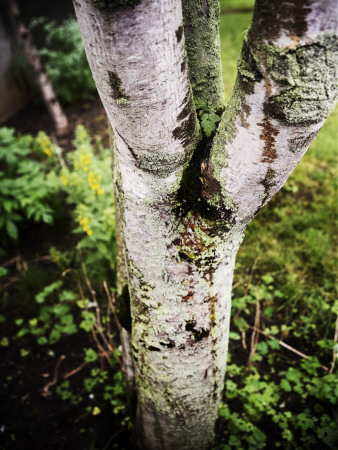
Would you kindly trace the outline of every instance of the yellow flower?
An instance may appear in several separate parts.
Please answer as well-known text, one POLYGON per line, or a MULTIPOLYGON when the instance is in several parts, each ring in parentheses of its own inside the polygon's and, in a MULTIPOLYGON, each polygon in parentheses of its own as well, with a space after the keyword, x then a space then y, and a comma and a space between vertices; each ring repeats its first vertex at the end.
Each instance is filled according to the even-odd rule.
POLYGON ((88 153, 84 153, 86 154, 80 154, 80 166, 81 168, 85 168, 86 166, 90 166, 92 163, 91 155, 88 153))
POLYGON ((99 195, 102 195, 104 193, 104 189, 102 188, 101 188, 97 191, 99 195))
POLYGON ((37 141, 44 153, 48 156, 52 156, 54 149, 54 145, 51 141, 49 137, 43 132, 39 132, 37 137, 37 141))
POLYGON ((69 184, 69 177, 66 175, 62 175, 61 178, 62 183, 66 186, 69 184))
POLYGON ((87 235, 92 235, 93 233, 94 232, 90 229, 88 230, 87 231, 87 235))

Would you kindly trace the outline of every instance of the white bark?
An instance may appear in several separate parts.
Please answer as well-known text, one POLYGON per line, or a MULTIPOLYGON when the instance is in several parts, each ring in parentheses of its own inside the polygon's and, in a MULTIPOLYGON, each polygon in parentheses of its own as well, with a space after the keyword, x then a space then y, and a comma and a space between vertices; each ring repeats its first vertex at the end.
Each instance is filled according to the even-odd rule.
POLYGON ((239 116, 235 124, 235 138, 230 142, 226 143, 226 149, 229 155, 227 166, 221 169, 220 175, 226 184, 227 194, 235 201, 237 208, 237 221, 244 223, 249 223, 253 217, 271 198, 281 188, 308 148, 309 144, 309 136, 315 137, 325 121, 304 127, 297 127, 283 126, 278 120, 270 118, 267 122, 266 116, 263 110, 266 97, 266 90, 263 80, 255 86, 254 94, 246 96, 245 101, 247 106, 251 111, 247 118, 245 127, 241 124, 242 120, 239 116), (292 147, 292 142, 298 142, 297 148, 292 147), (265 132, 268 136, 267 140, 262 137, 265 132))

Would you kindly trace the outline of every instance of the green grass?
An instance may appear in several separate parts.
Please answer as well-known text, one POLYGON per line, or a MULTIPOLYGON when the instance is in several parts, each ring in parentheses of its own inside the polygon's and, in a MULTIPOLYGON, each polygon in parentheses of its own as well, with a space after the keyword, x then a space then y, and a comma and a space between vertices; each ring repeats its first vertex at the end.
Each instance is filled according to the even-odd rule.
POLYGON ((221 11, 227 11, 243 9, 253 8, 255 1, 253 0, 220 0, 221 11))
POLYGON ((222 15, 220 19, 221 52, 222 63, 223 67, 223 81, 224 83, 226 100, 228 100, 230 93, 235 81, 237 70, 237 58, 241 48, 243 37, 243 33, 250 23, 251 17, 251 13, 243 13, 235 14, 222 15))

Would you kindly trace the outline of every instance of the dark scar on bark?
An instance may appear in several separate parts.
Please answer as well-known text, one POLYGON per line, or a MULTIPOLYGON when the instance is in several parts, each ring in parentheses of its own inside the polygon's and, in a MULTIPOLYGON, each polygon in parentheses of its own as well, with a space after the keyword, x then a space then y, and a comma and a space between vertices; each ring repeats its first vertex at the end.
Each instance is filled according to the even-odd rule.
POLYGON ((148 349, 148 350, 153 351, 157 351, 158 352, 162 350, 158 348, 153 346, 149 346, 148 349))
POLYGON ((261 127, 262 127, 262 131, 259 137, 264 141, 264 145, 261 162, 272 163, 277 157, 277 153, 275 145, 276 141, 276 137, 278 134, 278 130, 273 126, 268 117, 264 117, 263 122, 256 124, 261 127))
POLYGON ((181 24, 176 31, 175 34, 176 34, 177 42, 179 43, 181 41, 183 34, 183 28, 181 24))
POLYGON ((191 111, 192 107, 191 102, 189 101, 187 101, 185 105, 177 117, 177 120, 180 121, 181 121, 187 117, 191 111))
POLYGON ((205 338, 209 336, 210 330, 205 329, 203 328, 200 330, 195 329, 196 321, 187 321, 186 323, 185 330, 187 331, 191 331, 194 337, 195 341, 200 341, 205 338))
POLYGON ((170 348, 174 348, 175 346, 175 342, 170 339, 169 338, 169 343, 161 342, 160 341, 160 345, 166 347, 170 349, 170 348))
POLYGON ((122 100, 120 99, 129 100, 129 97, 125 92, 122 87, 122 83, 120 78, 114 72, 110 71, 108 71, 109 83, 111 89, 111 93, 112 97, 116 100, 122 100))
POLYGON ((257 209, 254 214, 254 215, 258 214, 258 213, 263 207, 267 198, 269 197, 272 186, 273 187, 276 185, 275 180, 276 176, 276 172, 270 167, 269 166, 266 174, 264 178, 260 183, 264 188, 264 192, 261 204, 257 209))
POLYGON ((196 124, 195 120, 195 116, 192 112, 185 121, 183 121, 179 126, 174 129, 172 133, 174 138, 181 141, 184 147, 188 146, 191 142, 194 136, 194 132, 196 124))
POLYGON ((91 0, 93 4, 95 7, 103 12, 107 11, 107 12, 116 10, 121 9, 129 8, 133 8, 141 3, 141 0, 91 0))

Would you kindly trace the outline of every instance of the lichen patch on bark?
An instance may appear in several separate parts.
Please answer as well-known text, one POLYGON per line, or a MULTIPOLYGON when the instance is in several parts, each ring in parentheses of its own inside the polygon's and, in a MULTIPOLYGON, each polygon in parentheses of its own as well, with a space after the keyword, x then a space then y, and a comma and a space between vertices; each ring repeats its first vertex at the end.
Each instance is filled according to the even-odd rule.
POLYGON ((267 99, 265 106, 266 111, 273 117, 278 119, 291 126, 304 126, 321 122, 331 112, 337 93, 337 85, 336 70, 338 62, 338 45, 337 36, 330 34, 325 34, 310 44, 292 49, 281 49, 270 46, 264 46, 263 52, 268 72, 273 81, 278 85, 279 91, 277 95, 273 95, 267 99))
POLYGON ((189 77, 193 92, 195 102, 208 104, 206 103, 210 102, 216 111, 220 112, 224 110, 224 90, 222 80, 222 69, 220 55, 219 16, 219 0, 183 0, 182 5, 183 9, 184 27, 188 60, 189 77))

